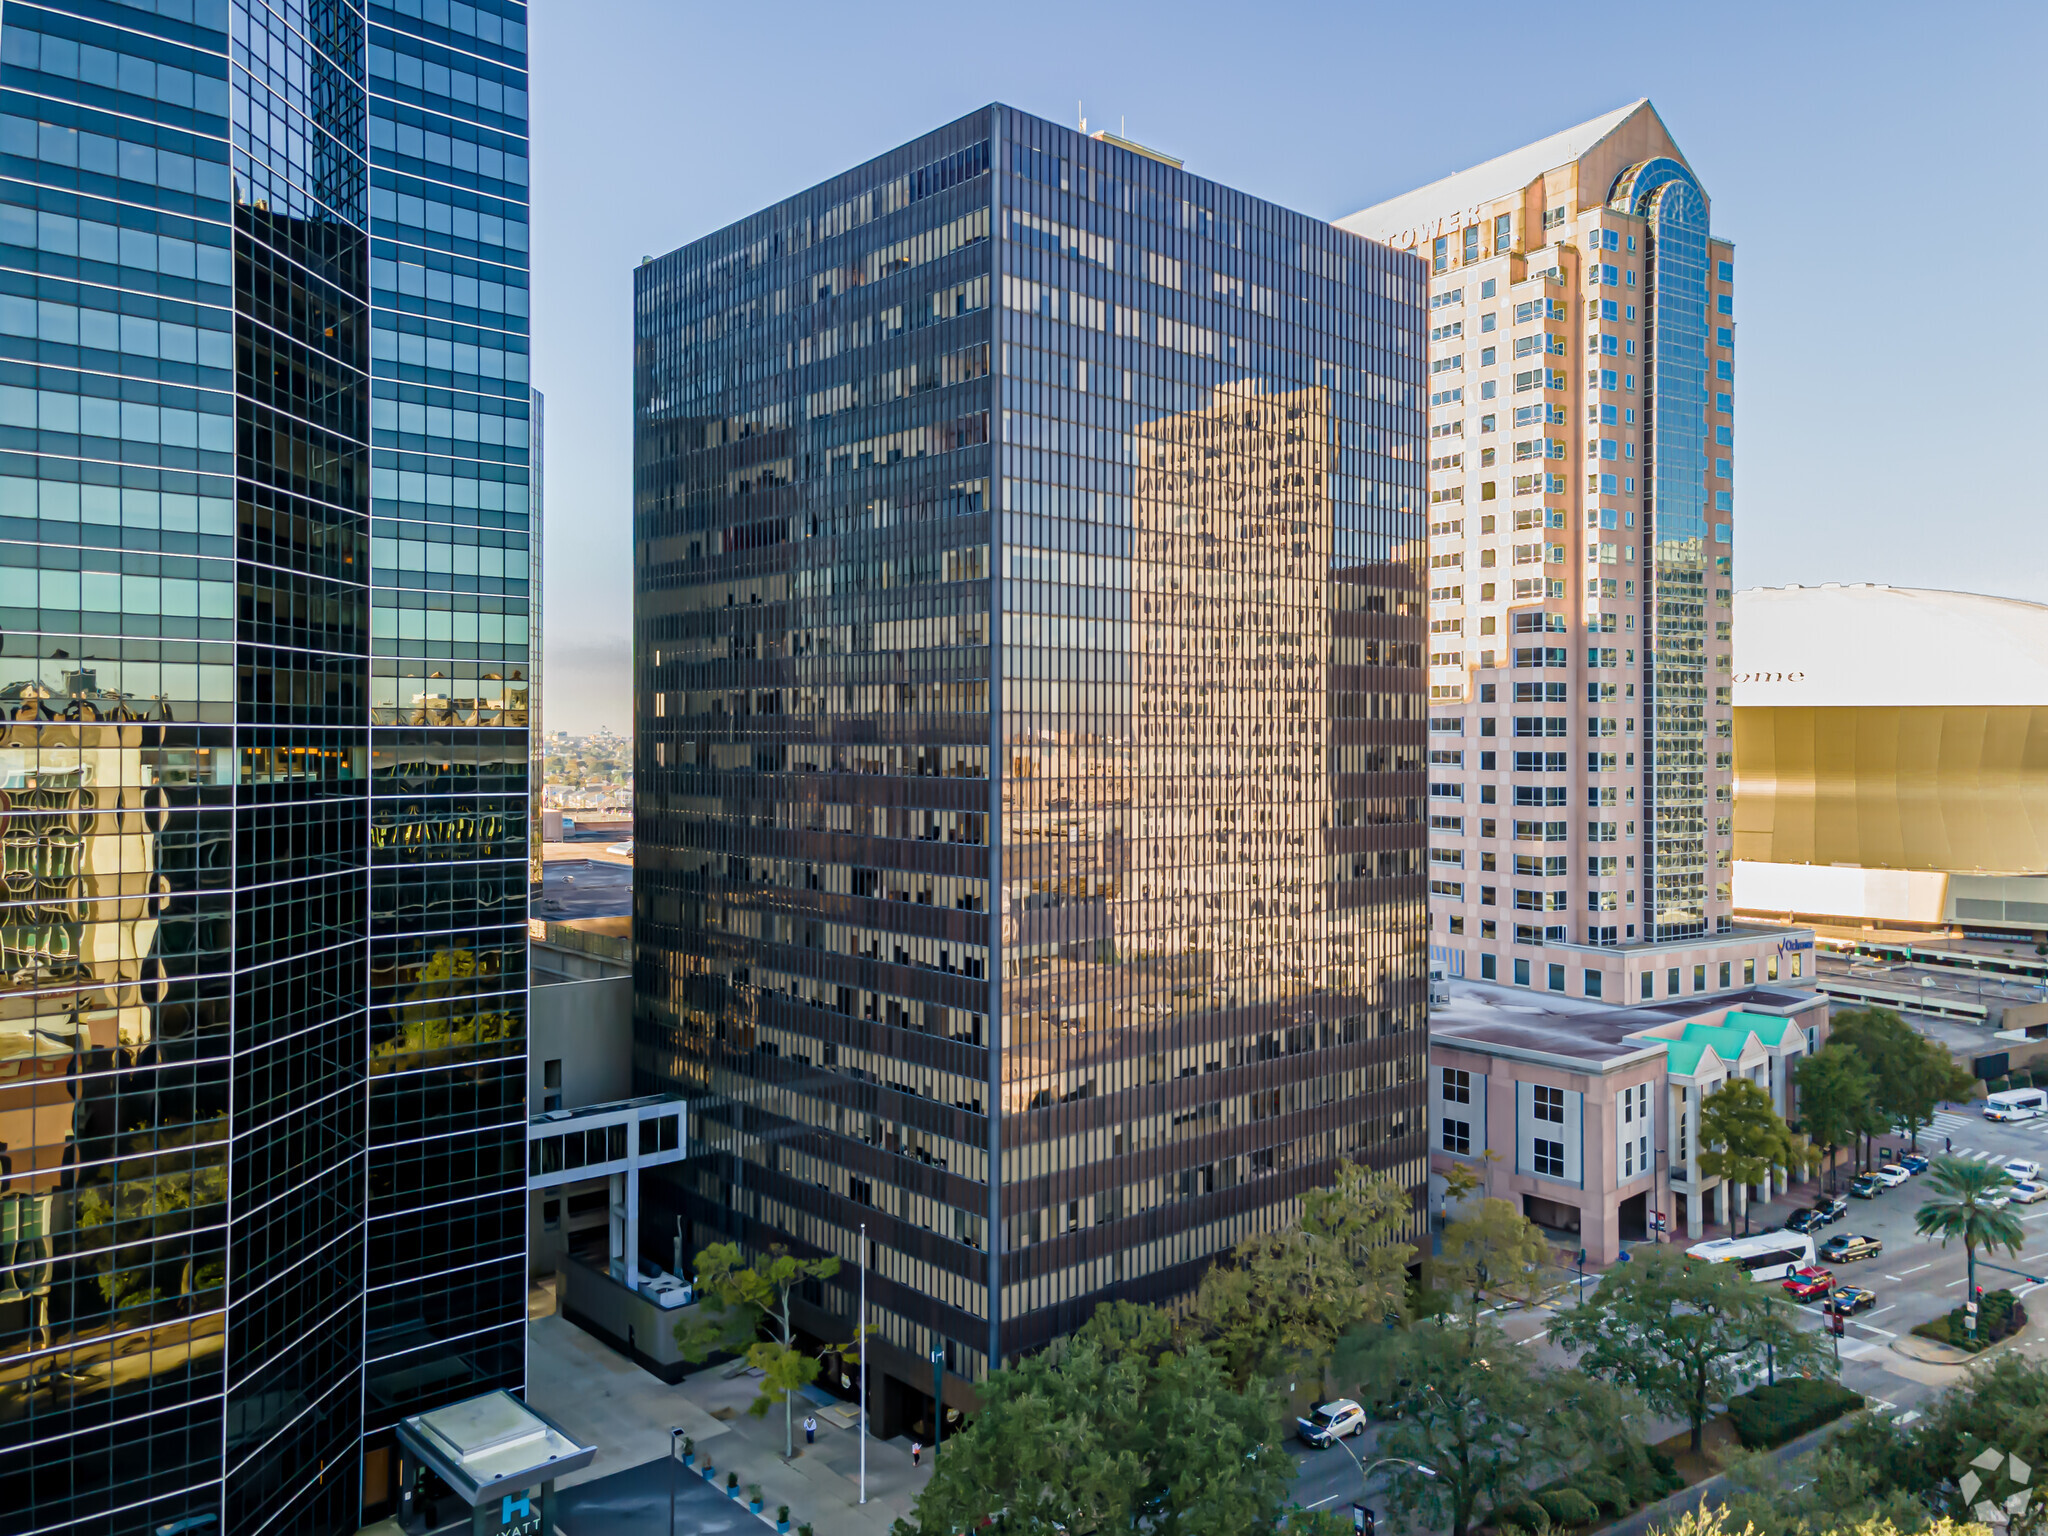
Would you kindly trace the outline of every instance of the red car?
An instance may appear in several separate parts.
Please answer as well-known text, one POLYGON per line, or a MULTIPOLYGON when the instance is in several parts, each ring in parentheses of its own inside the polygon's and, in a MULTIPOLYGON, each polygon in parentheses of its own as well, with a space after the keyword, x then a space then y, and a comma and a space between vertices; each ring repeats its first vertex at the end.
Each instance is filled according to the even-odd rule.
POLYGON ((1796 1300, 1807 1301, 1827 1294, 1833 1288, 1835 1281, 1832 1272, 1818 1266, 1807 1266, 1793 1272, 1783 1282, 1785 1290, 1796 1300))

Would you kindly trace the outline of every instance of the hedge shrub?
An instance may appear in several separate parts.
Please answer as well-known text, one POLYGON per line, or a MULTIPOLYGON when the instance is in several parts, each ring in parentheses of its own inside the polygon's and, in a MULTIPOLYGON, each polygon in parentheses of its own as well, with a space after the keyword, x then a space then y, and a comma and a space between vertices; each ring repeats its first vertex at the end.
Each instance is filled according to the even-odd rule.
POLYGON ((1910 1331, 1915 1335, 1969 1350, 1980 1350, 2016 1333, 2027 1321, 2026 1309, 2011 1291, 2002 1289, 1986 1294, 1981 1301, 1977 1332, 1973 1340, 1969 1332, 1967 1315, 1961 1305, 1945 1316, 1916 1326, 1910 1331))
POLYGON ((1511 1525, 1525 1532, 1535 1532, 1547 1530, 1549 1523, 1548 1513, 1532 1497, 1520 1496, 1496 1508, 1493 1513, 1493 1524, 1502 1527, 1511 1525))
POLYGON ((1599 1510, 1593 1501, 1577 1488, 1568 1487, 1535 1494, 1535 1500, 1549 1516, 1555 1526, 1572 1526, 1590 1524, 1599 1517, 1599 1510))
POLYGON ((1730 1423, 1743 1447, 1753 1450, 1775 1448, 1863 1406, 1863 1396, 1833 1382, 1793 1378, 1770 1386, 1760 1386, 1729 1401, 1730 1423))
POLYGON ((1590 1468, 1574 1476, 1573 1485, 1597 1506, 1600 1514, 1610 1519, 1618 1518, 1634 1506, 1627 1488, 1619 1478, 1606 1471, 1590 1468))

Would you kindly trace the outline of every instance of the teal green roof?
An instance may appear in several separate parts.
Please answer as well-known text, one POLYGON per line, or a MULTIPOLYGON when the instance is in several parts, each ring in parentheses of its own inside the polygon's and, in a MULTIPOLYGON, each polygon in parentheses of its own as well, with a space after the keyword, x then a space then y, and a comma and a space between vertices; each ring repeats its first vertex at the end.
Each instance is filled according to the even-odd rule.
POLYGON ((1665 1041, 1667 1049, 1667 1070, 1676 1075, 1689 1077, 1696 1074, 1699 1062, 1706 1049, 1705 1043, 1687 1040, 1665 1041))
POLYGON ((1779 1046, 1791 1021, 1785 1017, 1733 1010, 1722 1025, 1686 1024, 1678 1039, 1667 1041, 1668 1071, 1679 1076, 1696 1076, 1702 1055, 1710 1048, 1723 1063, 1736 1064, 1753 1034, 1767 1046, 1779 1046))
POLYGON ((1781 1044, 1784 1034, 1792 1021, 1786 1017, 1735 1010, 1727 1014, 1727 1023, 1731 1025, 1739 1023, 1754 1031, 1766 1045, 1775 1047, 1781 1044))

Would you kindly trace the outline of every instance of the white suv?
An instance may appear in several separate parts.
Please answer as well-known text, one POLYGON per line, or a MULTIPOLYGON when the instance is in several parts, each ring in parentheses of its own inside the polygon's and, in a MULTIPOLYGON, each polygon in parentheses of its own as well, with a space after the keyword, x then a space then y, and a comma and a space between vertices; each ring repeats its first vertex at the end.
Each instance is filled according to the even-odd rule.
POLYGON ((1337 1440, 1359 1434, 1366 1426, 1366 1417, 1359 1403, 1348 1399, 1338 1399, 1316 1407, 1308 1417, 1297 1419, 1298 1435, 1304 1443, 1320 1448, 1334 1444, 1337 1440))

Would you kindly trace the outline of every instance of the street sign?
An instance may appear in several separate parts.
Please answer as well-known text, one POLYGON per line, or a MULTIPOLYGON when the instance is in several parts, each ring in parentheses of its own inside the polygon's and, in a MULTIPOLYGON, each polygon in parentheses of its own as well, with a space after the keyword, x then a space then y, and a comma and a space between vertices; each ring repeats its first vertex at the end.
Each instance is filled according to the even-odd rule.
POLYGON ((1979 1305, 1975 1300, 1965 1302, 1966 1314, 1971 1317, 1975 1317, 1979 1311, 1979 1305))
POLYGON ((1666 1229, 1666 1216, 1662 1211, 1653 1211, 1651 1215, 1651 1229, 1661 1231, 1666 1229))

